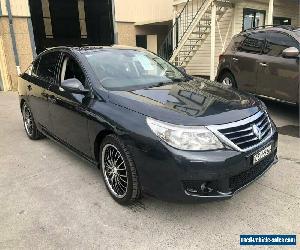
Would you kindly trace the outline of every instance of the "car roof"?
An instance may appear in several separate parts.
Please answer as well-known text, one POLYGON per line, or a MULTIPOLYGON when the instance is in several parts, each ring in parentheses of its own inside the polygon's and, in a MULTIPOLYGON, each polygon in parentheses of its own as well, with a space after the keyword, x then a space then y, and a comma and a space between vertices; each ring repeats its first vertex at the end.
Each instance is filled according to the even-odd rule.
POLYGON ((48 48, 44 51, 60 50, 71 51, 82 53, 85 53, 93 51, 100 51, 104 49, 107 50, 129 50, 142 51, 146 51, 146 49, 140 47, 136 47, 123 45, 113 45, 109 46, 85 46, 79 47, 65 46, 61 46, 48 48))
POLYGON ((248 29, 241 32, 240 34, 252 32, 268 31, 272 30, 279 31, 295 33, 293 32, 296 30, 300 28, 290 25, 280 25, 276 26, 270 25, 271 26, 266 25, 268 26, 261 26, 248 29))

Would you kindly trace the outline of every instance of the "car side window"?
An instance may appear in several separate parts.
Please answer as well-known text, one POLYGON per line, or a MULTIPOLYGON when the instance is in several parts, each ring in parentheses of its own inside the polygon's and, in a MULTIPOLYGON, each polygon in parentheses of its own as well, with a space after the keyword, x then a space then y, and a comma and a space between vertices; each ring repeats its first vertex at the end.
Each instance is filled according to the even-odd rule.
POLYGON ((37 59, 33 61, 31 65, 28 67, 24 73, 25 74, 29 76, 32 76, 37 77, 37 71, 39 63, 39 59, 41 58, 37 58, 37 59))
POLYGON ((240 51, 249 53, 260 54, 265 43, 266 33, 264 32, 256 32, 254 33, 247 33, 244 35, 244 39, 242 43, 240 45, 238 49, 240 51))
POLYGON ((40 60, 40 58, 38 58, 32 63, 31 74, 31 75, 36 76, 37 76, 37 72, 40 60))
POLYGON ((287 34, 286 34, 279 32, 271 31, 267 33, 267 40, 266 45, 264 51, 264 53, 270 56, 274 56, 277 57, 282 55, 283 50, 290 47, 295 47, 299 49, 299 43, 293 38, 287 34))
POLYGON ((235 51, 239 50, 240 47, 242 42, 245 40, 245 37, 240 35, 236 36, 231 40, 231 41, 227 48, 228 51, 235 51))
POLYGON ((57 69, 58 62, 60 57, 61 52, 51 52, 41 56, 37 71, 37 73, 38 77, 43 79, 47 81, 52 83, 56 81, 57 69))
POLYGON ((61 76, 61 82, 65 80, 66 80, 74 78, 78 79, 82 84, 84 87, 88 87, 86 85, 86 78, 84 73, 79 64, 72 58, 68 56, 66 56, 63 61, 62 65, 61 76))

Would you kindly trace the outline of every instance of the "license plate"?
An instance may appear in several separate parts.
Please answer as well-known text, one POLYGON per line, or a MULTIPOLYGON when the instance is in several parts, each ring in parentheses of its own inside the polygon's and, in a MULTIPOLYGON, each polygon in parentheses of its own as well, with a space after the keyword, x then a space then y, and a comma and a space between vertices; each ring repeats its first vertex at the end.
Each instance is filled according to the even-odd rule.
POLYGON ((259 162, 268 156, 272 153, 272 145, 270 145, 265 148, 259 151, 258 153, 254 154, 253 159, 253 165, 257 164, 259 162))

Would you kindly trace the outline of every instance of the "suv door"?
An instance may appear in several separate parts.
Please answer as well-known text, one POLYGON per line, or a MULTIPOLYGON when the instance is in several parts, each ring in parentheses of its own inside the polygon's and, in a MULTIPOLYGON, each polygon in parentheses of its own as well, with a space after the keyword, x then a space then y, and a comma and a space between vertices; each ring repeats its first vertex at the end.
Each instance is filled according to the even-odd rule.
POLYGON ((256 93, 256 87, 257 79, 256 79, 258 67, 258 60, 262 52, 263 47, 265 42, 265 36, 266 36, 264 31, 260 31, 258 32, 248 32, 244 34, 241 42, 232 58, 231 68, 236 80, 238 88, 249 92, 256 93))
POLYGON ((290 47, 295 47, 299 49, 299 42, 289 35, 278 31, 267 31, 267 40, 264 52, 259 61, 258 78, 258 88, 257 93, 266 96, 271 97, 289 102, 295 103, 298 101, 299 81, 299 58, 284 58, 282 55, 283 50, 290 47))
POLYGON ((53 133, 58 139, 71 148, 79 151, 88 157, 92 157, 90 146, 88 130, 88 118, 87 111, 91 98, 80 94, 69 93, 60 87, 62 81, 65 80, 75 78, 79 80, 85 88, 89 88, 87 81, 87 77, 79 63, 75 58, 68 54, 64 53, 59 68, 59 77, 57 84, 53 84, 49 87, 54 100, 50 104, 49 109, 53 127, 53 133))
POLYGON ((60 52, 55 51, 43 54, 36 59, 31 66, 31 70, 27 70, 27 72, 22 75, 22 79, 26 81, 25 82, 27 93, 28 101, 34 118, 37 125, 40 129, 48 131, 51 127, 51 123, 49 113, 49 109, 48 102, 49 92, 48 90, 51 84, 53 84, 56 80, 57 68, 58 62, 60 58, 60 52))

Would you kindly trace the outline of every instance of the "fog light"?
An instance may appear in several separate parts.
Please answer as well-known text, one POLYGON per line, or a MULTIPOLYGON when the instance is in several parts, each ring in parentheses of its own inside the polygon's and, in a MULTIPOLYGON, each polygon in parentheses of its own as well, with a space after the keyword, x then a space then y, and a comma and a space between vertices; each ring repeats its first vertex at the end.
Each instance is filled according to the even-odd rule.
POLYGON ((208 187, 206 182, 204 182, 203 184, 202 182, 201 188, 200 186, 201 192, 208 193, 213 191, 213 189, 209 187, 208 187))
POLYGON ((197 193, 199 192, 195 189, 191 188, 187 188, 187 190, 186 191, 190 193, 197 193))
POLYGON ((188 193, 197 194, 202 194, 204 195, 212 192, 213 190, 210 186, 209 188, 210 182, 206 182, 192 181, 185 181, 185 189, 188 193))

